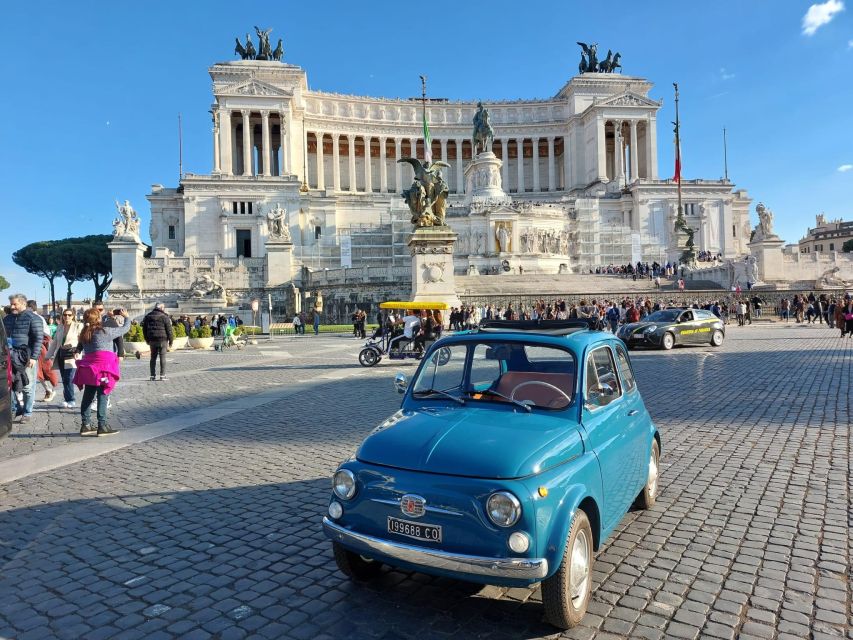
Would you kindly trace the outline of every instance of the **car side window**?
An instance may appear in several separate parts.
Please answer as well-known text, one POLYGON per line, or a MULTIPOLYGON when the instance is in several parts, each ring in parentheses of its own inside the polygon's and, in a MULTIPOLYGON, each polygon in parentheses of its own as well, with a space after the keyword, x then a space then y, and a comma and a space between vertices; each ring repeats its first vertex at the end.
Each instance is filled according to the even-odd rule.
POLYGON ((622 379, 627 393, 630 392, 636 388, 636 383, 627 354, 621 345, 616 345, 616 352, 622 379))
POLYGON ((686 311, 681 315, 680 320, 682 322, 688 322, 694 320, 692 311, 686 311))
POLYGON ((621 396, 621 390, 614 361, 610 349, 606 347, 598 347, 588 355, 586 367, 586 406, 592 409, 610 404, 621 396))

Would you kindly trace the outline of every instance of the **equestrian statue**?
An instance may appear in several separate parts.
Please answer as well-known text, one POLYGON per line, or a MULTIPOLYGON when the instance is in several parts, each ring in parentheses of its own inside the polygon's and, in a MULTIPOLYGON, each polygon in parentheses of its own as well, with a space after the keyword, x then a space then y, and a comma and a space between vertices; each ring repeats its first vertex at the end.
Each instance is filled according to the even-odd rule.
POLYGON ((491 152, 494 136, 494 131, 490 123, 488 110, 484 108, 482 102, 478 102, 477 109, 473 119, 473 144, 474 156, 480 151, 491 152))

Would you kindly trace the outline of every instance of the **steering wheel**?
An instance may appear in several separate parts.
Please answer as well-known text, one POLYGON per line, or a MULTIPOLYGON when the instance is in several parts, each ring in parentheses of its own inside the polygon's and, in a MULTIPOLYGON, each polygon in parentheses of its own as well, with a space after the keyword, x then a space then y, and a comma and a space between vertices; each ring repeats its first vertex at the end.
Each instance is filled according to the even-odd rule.
POLYGON ((565 398, 567 405, 571 403, 571 399, 564 391, 552 384, 542 381, 533 380, 520 383, 513 389, 510 396, 511 400, 515 400, 516 393, 525 386, 536 385, 544 386, 557 392, 565 398))

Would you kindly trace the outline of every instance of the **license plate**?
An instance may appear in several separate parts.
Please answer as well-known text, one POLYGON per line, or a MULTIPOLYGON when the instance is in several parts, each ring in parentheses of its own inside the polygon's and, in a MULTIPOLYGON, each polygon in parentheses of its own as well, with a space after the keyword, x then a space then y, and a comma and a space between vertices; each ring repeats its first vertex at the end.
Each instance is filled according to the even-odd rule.
POLYGON ((442 527, 438 525, 421 524, 388 516, 387 521, 387 528, 388 532, 424 541, 435 542, 442 542, 442 527))

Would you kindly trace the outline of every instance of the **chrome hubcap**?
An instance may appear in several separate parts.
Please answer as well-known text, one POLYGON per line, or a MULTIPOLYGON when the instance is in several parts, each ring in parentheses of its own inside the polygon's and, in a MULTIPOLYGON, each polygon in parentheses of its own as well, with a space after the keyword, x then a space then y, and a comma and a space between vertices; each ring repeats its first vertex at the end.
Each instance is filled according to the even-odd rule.
POLYGON ((648 487, 649 494, 653 497, 656 496, 657 489, 658 467, 656 457, 653 450, 651 455, 649 464, 648 487))
POLYGON ((590 566, 590 556, 588 540, 584 531, 579 531, 575 539, 572 550, 571 557, 570 594, 573 606, 578 608, 582 605, 588 589, 590 566))

